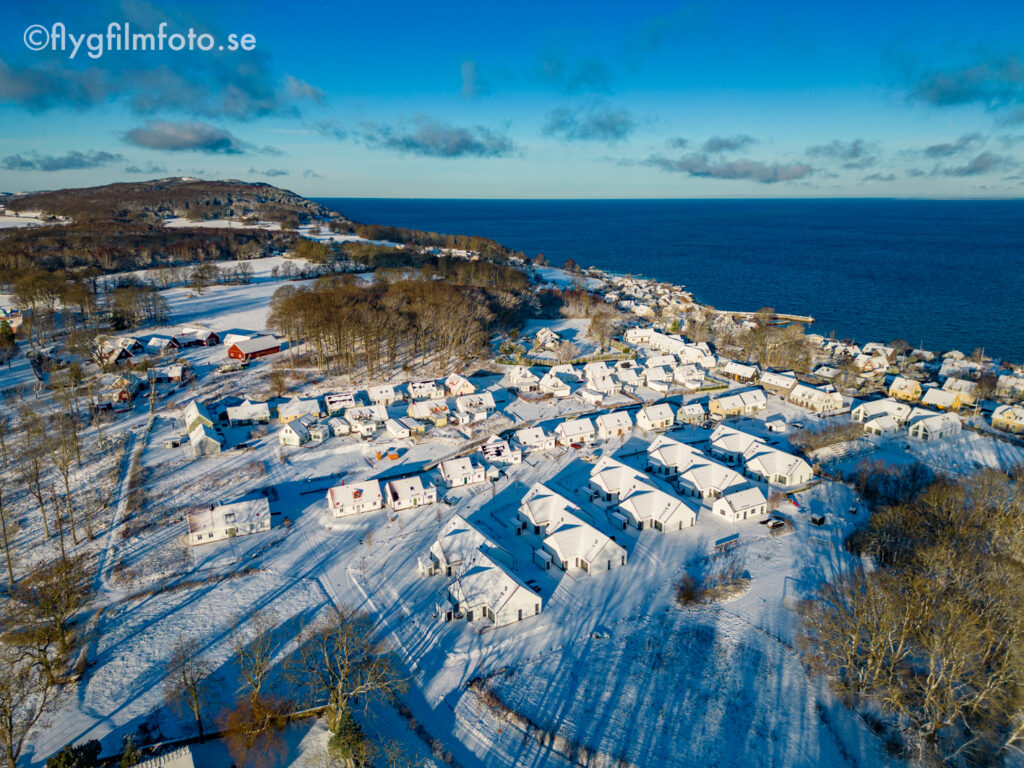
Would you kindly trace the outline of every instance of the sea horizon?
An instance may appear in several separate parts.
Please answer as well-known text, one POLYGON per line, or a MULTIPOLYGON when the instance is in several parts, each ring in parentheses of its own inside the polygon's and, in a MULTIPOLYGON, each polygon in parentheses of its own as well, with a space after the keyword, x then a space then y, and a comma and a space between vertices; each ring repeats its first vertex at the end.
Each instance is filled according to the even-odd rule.
POLYGON ((1016 362, 1024 361, 1024 321, 1013 298, 1024 294, 1024 199, 826 198, 622 198, 618 199, 350 198, 311 198, 357 221, 447 233, 488 237, 532 257, 541 252, 555 267, 572 258, 579 266, 633 274, 682 285, 701 303, 736 311, 752 311, 768 305, 780 312, 814 316, 811 332, 864 342, 903 339, 914 346, 937 350, 985 348, 986 354, 1016 362))

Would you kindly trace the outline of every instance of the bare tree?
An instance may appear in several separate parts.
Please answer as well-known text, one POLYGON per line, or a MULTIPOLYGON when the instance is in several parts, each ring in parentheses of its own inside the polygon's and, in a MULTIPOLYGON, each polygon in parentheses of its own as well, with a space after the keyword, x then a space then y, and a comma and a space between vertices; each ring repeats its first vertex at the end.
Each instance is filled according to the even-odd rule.
MULTIPOLYGON (((4 549, 9 585, 13 588, 15 581, 13 569, 13 556, 11 550, 10 535, 13 531, 9 527, 7 516, 3 504, 3 489, 0 487, 0 534, 2 534, 2 542, 4 549)), ((13 520, 11 527, 13 529, 13 520)))
POLYGON ((19 648, 0 643, 0 748, 3 752, 4 764, 9 768, 16 768, 29 735, 36 726, 44 724, 46 717, 56 709, 60 689, 51 682, 47 675, 30 655, 22 653, 19 648))
POLYGON ((200 655, 200 644, 198 640, 181 634, 174 642, 167 665, 164 691, 167 703, 178 712, 189 712, 195 720, 200 741, 204 741, 203 710, 208 696, 212 669, 211 664, 200 655))
POLYGON ((237 630, 232 641, 233 652, 238 663, 240 674, 248 690, 247 696, 252 700, 258 699, 265 681, 271 670, 274 653, 274 629, 277 623, 276 616, 273 612, 257 612, 252 615, 250 622, 253 630, 251 637, 237 630))
POLYGON ((388 698, 405 689, 405 680, 401 678, 392 653, 382 642, 373 639, 373 625, 368 616, 355 610, 342 608, 305 629, 300 636, 296 652, 289 661, 289 671, 295 686, 305 691, 310 702, 326 702, 329 728, 334 732, 354 703, 360 702, 365 706, 375 699, 388 698))

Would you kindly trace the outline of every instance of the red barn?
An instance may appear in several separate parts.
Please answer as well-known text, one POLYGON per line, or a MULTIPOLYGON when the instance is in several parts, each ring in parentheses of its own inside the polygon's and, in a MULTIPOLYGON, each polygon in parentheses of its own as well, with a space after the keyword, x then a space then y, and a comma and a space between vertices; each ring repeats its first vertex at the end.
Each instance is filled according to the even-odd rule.
POLYGON ((247 362, 251 360, 280 352, 280 342, 272 336, 260 336, 255 338, 239 341, 231 345, 227 350, 227 357, 247 362))

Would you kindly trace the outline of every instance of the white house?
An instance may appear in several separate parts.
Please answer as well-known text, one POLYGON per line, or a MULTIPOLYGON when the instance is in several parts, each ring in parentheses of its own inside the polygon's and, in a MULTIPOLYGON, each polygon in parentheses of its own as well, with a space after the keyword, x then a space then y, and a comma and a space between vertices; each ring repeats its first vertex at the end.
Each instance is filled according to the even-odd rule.
POLYGON ((633 423, 629 413, 625 411, 617 411, 612 413, 602 414, 596 417, 597 435, 598 439, 606 440, 616 437, 627 435, 632 431, 633 423))
POLYGON ((514 366, 508 374, 510 383, 520 392, 534 392, 539 390, 539 379, 527 366, 514 366))
POLYGON ((762 490, 756 486, 752 486, 739 490, 735 490, 719 497, 714 500, 711 507, 713 514, 732 522, 749 519, 767 513, 767 500, 762 490))
POLYGON ((746 479, 736 471, 717 462, 706 456, 692 462, 687 466, 679 468, 676 482, 680 493, 701 499, 712 498, 717 498, 733 490, 749 485, 746 479))
POLYGON ((888 416, 899 425, 905 424, 914 408, 910 405, 890 397, 877 400, 857 403, 851 411, 851 417, 853 421, 865 424, 883 416, 888 416))
POLYGON ((561 398, 568 397, 571 392, 570 386, 561 379, 553 370, 550 370, 540 379, 538 387, 540 392, 549 394, 556 398, 561 398))
POLYGON ((279 444, 283 446, 300 446, 311 440, 309 428, 313 422, 307 417, 301 417, 288 422, 284 425, 279 432, 279 444))
POLYGON ((389 406, 397 400, 397 395, 393 386, 389 384, 372 386, 367 388, 367 397, 371 405, 389 406))
POLYGON ((617 505, 624 494, 628 492, 635 484, 648 482, 649 478, 643 473, 609 456, 604 456, 592 467, 589 478, 588 487, 590 500, 601 507, 611 507, 617 505))
POLYGON ((491 413, 496 410, 496 404, 492 394, 488 390, 474 394, 468 394, 457 397, 455 401, 456 409, 460 415, 460 421, 471 423, 486 420, 491 413))
POLYGON ((387 482, 384 489, 385 500, 388 507, 396 511, 435 503, 437 499, 436 488, 431 484, 424 485, 419 475, 387 482))
POLYGON ((335 517, 343 517, 381 509, 384 507, 383 496, 379 482, 374 479, 331 487, 328 491, 327 498, 328 508, 335 517))
POLYGON ((331 436, 331 431, 327 424, 318 422, 314 422, 307 425, 307 428, 311 441, 318 443, 323 442, 331 436))
POLYGON ((341 418, 337 417, 332 417, 326 422, 331 431, 332 435, 336 437, 343 436, 350 434, 351 428, 349 424, 341 418))
POLYGON ((574 443, 583 445, 592 443, 595 439, 595 427, 589 418, 580 418, 565 421, 556 426, 554 432, 556 443, 562 446, 568 446, 574 443))
POLYGON ((194 457, 217 454, 221 452, 223 447, 224 441, 223 437, 211 427, 202 423, 198 423, 189 433, 189 440, 191 449, 194 457))
POLYGON ((696 525, 697 510, 689 504, 647 483, 638 482, 629 486, 625 491, 617 506, 618 511, 637 529, 652 528, 663 533, 682 529, 696 525))
POLYGON ((536 482, 522 498, 517 513, 518 528, 517 532, 526 531, 538 535, 542 534, 555 516, 564 509, 568 509, 578 514, 583 514, 577 506, 560 494, 553 491, 542 483, 536 482))
POLYGON ((769 371, 761 372, 759 383, 765 390, 786 398, 798 383, 795 376, 790 373, 778 373, 769 371))
POLYGON ((960 398, 959 393, 941 389, 937 387, 931 387, 926 389, 923 397, 921 401, 923 405, 928 406, 942 410, 951 410, 959 407, 960 398))
POLYGON ((448 590, 448 596, 453 608, 445 613, 445 619, 450 620, 460 611, 469 622, 485 621, 497 628, 540 613, 542 599, 531 590, 505 565, 478 547, 464 560, 448 590))
POLYGON ((188 516, 190 543, 195 545, 271 530, 271 518, 268 499, 262 496, 257 498, 228 503, 221 502, 217 505, 190 512, 188 516))
POLYGON ((675 478, 679 473, 693 464, 707 460, 706 455, 699 449, 662 435, 648 446, 647 455, 646 470, 652 474, 671 480, 675 478))
POLYGON ((775 448, 762 444, 753 444, 744 455, 744 470, 747 475, 762 481, 786 487, 804 484, 812 479, 813 471, 808 463, 801 458, 775 448))
POLYGON ((553 562, 560 570, 579 569, 591 574, 606 571, 626 565, 627 555, 625 549, 568 508, 564 507, 553 514, 545 530, 546 534, 542 542, 542 550, 549 557, 540 559, 542 563, 553 562))
POLYGON ((270 411, 269 404, 265 402, 257 402, 247 399, 238 405, 227 407, 226 412, 231 426, 258 424, 268 424, 270 420, 270 411))
POLYGON ((922 408, 915 408, 908 421, 908 431, 911 437, 924 441, 932 441, 951 437, 960 433, 962 427, 960 419, 955 413, 935 413, 922 408))
POLYGON ((667 403, 659 403, 659 404, 648 406, 643 408, 637 413, 636 426, 641 429, 648 431, 657 431, 667 429, 674 423, 675 418, 671 406, 667 403))
POLYGON ((752 445, 765 445, 759 438, 723 424, 716 427, 710 438, 710 451, 712 456, 729 463, 739 463, 752 445))
POLYGON ((555 436, 552 434, 545 433, 543 429, 538 427, 520 429, 514 433, 514 442, 524 450, 529 451, 536 450, 543 451, 550 450, 555 447, 555 436))
POLYGON ((742 364, 735 361, 729 361, 719 369, 719 374, 731 379, 742 382, 750 382, 756 380, 759 375, 758 367, 754 366, 742 364))
POLYGON ((492 435, 488 440, 481 448, 481 452, 485 460, 492 464, 513 465, 518 464, 522 462, 522 451, 518 448, 512 448, 508 440, 503 439, 497 435, 492 435))
POLYGON ((468 457, 459 457, 442 461, 439 466, 441 476, 447 487, 451 488, 479 484, 485 482, 485 474, 483 466, 475 463, 468 457))
POLYGON ((408 381, 407 388, 409 399, 414 400, 445 399, 445 392, 443 386, 440 386, 433 380, 408 381))
POLYGON ((410 429, 395 419, 388 419, 385 423, 385 431, 391 436, 397 439, 409 438, 411 435, 410 429))
POLYGON ((194 399, 185 406, 183 413, 183 421, 186 429, 190 434, 197 426, 201 425, 212 428, 214 423, 213 418, 205 406, 197 400, 194 399))
POLYGON ((696 364, 685 364, 675 367, 673 374, 673 381, 688 390, 695 391, 699 389, 704 383, 706 375, 705 369, 696 364))
POLYGON ((355 390, 329 394, 324 396, 324 404, 328 415, 335 415, 340 413, 349 408, 353 408, 362 405, 355 390))
POLYGON ((558 344, 561 339, 558 333, 554 332, 550 327, 542 327, 536 332, 535 337, 539 345, 545 348, 551 348, 558 344))
POLYGON ((282 424, 286 424, 291 421, 303 417, 319 418, 322 414, 319 398, 310 398, 302 399, 294 396, 293 398, 283 403, 278 406, 278 419, 282 424))
POLYGON ((456 397, 464 395, 470 395, 476 392, 476 388, 468 379, 457 373, 453 373, 445 379, 444 384, 448 397, 456 397))
POLYGON ((364 438, 368 438, 378 431, 388 419, 387 411, 383 405, 372 405, 347 409, 343 417, 354 433, 364 438))
POLYGON ((485 534, 460 515, 455 513, 442 527, 436 539, 430 546, 427 557, 419 559, 419 571, 425 576, 442 575, 451 577, 456 573, 461 565, 478 549, 486 552, 493 559, 509 567, 514 566, 514 560, 511 554, 499 546, 485 534))

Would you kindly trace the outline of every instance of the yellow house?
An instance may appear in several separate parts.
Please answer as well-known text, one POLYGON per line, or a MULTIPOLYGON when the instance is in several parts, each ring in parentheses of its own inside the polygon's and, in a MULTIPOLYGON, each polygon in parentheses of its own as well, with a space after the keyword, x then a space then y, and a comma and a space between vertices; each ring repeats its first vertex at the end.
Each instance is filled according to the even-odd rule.
POLYGON ((1001 430, 1014 433, 1024 433, 1024 406, 1014 406, 1002 405, 995 409, 992 416, 992 426, 1001 430))
POLYGON ((919 382, 914 380, 899 376, 894 379, 889 388, 888 392, 889 396, 895 399, 910 402, 916 402, 920 400, 922 392, 921 386, 919 382))

